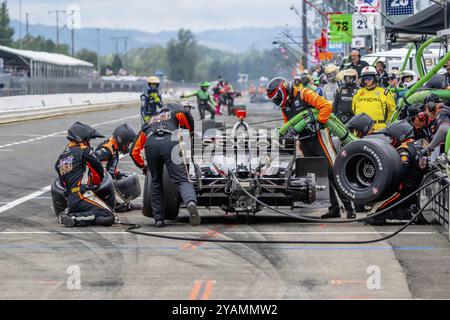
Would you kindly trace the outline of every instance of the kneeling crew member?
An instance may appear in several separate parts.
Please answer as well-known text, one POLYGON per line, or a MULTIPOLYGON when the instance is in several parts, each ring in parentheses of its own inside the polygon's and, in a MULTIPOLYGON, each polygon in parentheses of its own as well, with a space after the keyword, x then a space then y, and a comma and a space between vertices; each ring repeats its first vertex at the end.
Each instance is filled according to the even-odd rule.
MULTIPOLYGON (((123 178, 124 176, 118 169, 118 165, 120 157, 120 154, 124 155, 128 154, 131 146, 137 138, 137 134, 134 129, 127 124, 124 124, 117 127, 114 131, 112 137, 102 143, 96 148, 95 155, 99 161, 106 163, 106 171, 116 180, 123 178)), ((129 203, 127 206, 127 211, 138 210, 142 210, 142 205, 129 203)))
POLYGON ((151 203, 156 227, 164 227, 165 211, 163 204, 163 169, 165 164, 168 173, 172 181, 176 186, 189 212, 191 225, 195 226, 199 225, 201 221, 197 208, 197 200, 194 187, 189 181, 185 167, 181 160, 179 165, 172 160, 172 154, 179 154, 178 150, 174 153, 173 148, 180 148, 176 130, 183 128, 188 129, 192 134, 194 131, 194 120, 190 112, 177 102, 164 105, 159 114, 152 116, 139 133, 131 152, 131 156, 136 165, 146 174, 146 165, 141 155, 141 151, 145 148, 145 154, 148 167, 150 169, 152 186, 151 189, 151 203))
MULTIPOLYGON (((426 168, 422 168, 420 161, 420 154, 421 150, 419 146, 415 145, 414 140, 414 129, 406 119, 395 123, 383 130, 376 132, 385 135, 391 138, 391 145, 396 148, 401 158, 402 163, 401 182, 397 192, 390 198, 381 205, 377 212, 390 207, 401 201, 419 188, 426 172, 426 168)), ((366 223, 373 225, 382 225, 386 223, 386 219, 403 220, 410 220, 418 211, 418 195, 416 194, 404 202, 394 207, 386 213, 366 221, 366 223)))
POLYGON ((406 120, 413 126, 414 130, 414 140, 416 141, 422 139, 426 140, 429 143, 432 139, 431 132, 429 124, 429 118, 425 110, 425 105, 418 103, 408 107, 406 114, 407 115, 406 120))
MULTIPOLYGON (((334 179, 333 172, 333 166, 336 156, 331 137, 327 128, 323 130, 323 125, 327 122, 332 111, 332 106, 327 100, 311 90, 304 88, 295 94, 289 83, 284 78, 275 78, 268 83, 267 92, 267 97, 277 106, 281 109, 285 123, 287 122, 298 114, 312 108, 319 110, 317 121, 312 117, 311 122, 307 129, 300 133, 301 141, 300 148, 304 157, 326 157, 328 160, 328 172, 330 184, 330 196, 331 206, 328 213, 322 216, 323 219, 340 217, 340 206, 333 183, 334 179)), ((356 216, 351 202, 343 199, 343 203, 347 211, 347 218, 352 219, 356 216)))
POLYGON ((375 132, 374 127, 375 129, 375 123, 372 118, 365 113, 362 113, 357 115, 352 118, 347 122, 346 126, 352 134, 359 138, 362 138, 375 132))
POLYGON ((69 212, 62 212, 59 216, 59 221, 67 227, 81 227, 91 225, 98 225, 109 226, 113 225, 115 221, 114 210, 95 195, 95 186, 99 185, 102 181, 104 176, 104 170, 102 165, 97 159, 89 144, 91 139, 100 138, 105 138, 91 127, 78 121, 69 128, 67 139, 70 141, 66 148, 59 158, 55 165, 61 184, 66 189, 67 203, 69 212))
POLYGON ((425 106, 425 111, 429 118, 431 122, 430 126, 430 130, 432 135, 432 139, 429 145, 422 151, 421 155, 423 156, 427 155, 431 152, 437 147, 444 143, 446 139, 447 133, 450 129, 450 107, 446 106, 438 96, 433 94, 427 98, 425 106))

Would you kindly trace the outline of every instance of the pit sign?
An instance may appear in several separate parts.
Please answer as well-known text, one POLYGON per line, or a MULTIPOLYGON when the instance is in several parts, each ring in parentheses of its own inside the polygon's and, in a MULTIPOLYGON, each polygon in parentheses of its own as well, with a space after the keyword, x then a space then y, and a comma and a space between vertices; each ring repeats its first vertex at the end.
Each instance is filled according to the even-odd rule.
POLYGON ((330 23, 329 21, 329 25, 330 43, 352 43, 352 37, 353 21, 352 14, 333 14, 329 16, 330 23))
POLYGON ((356 6, 358 12, 365 13, 372 13, 379 12, 380 6, 380 1, 378 0, 355 0, 355 8, 356 6))
POLYGON ((387 15, 392 15, 390 16, 399 15, 409 15, 414 14, 414 0, 386 0, 386 11, 387 15))

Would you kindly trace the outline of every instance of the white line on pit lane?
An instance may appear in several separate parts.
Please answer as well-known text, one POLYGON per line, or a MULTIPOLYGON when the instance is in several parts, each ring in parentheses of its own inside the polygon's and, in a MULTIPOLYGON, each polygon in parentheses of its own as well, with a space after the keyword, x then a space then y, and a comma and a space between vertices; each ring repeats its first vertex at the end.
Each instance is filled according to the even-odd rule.
MULTIPOLYGON (((42 195, 51 190, 51 185, 48 185, 37 191, 27 196, 18 199, 8 203, 0 207, 0 213, 2 213, 19 205, 33 199, 39 198, 43 199, 47 199, 51 197, 39 197, 42 195)), ((126 155, 120 155, 119 158, 121 159, 128 156, 128 154, 126 155)))
POLYGON ((51 186, 47 186, 31 194, 13 201, 7 204, 0 207, 0 213, 2 213, 19 205, 30 200, 40 196, 45 193, 51 190, 51 186))
MULTIPOLYGON (((49 138, 60 135, 66 134, 68 132, 66 131, 59 131, 61 132, 56 132, 45 135, 40 136, 30 139, 20 141, 6 144, 4 145, 0 145, 0 149, 17 145, 25 144, 30 143, 49 138)), ((133 115, 135 116, 130 116, 110 121, 93 124, 90 126, 95 127, 96 127, 110 124, 123 121, 125 120, 135 118, 140 116, 138 115, 133 115)))
MULTIPOLYGON (((372 235, 387 234, 391 234, 394 232, 224 232, 221 234, 230 235, 372 235)), ((90 234, 113 235, 123 235, 125 234, 132 235, 131 233, 124 231, 101 231, 97 232, 93 231, 67 231, 69 232, 61 231, 62 232, 54 231, 5 231, 0 233, 0 235, 40 234, 52 235, 59 234, 90 234)), ((156 234, 179 235, 193 235, 195 234, 200 235, 207 234, 207 231, 203 232, 191 232, 187 231, 183 232, 160 231, 158 232, 150 232, 156 234)), ((437 232, 402 232, 401 235, 429 235, 438 234, 437 232)))
POLYGON ((9 149, 0 149, 0 152, 12 152, 15 150, 9 149))

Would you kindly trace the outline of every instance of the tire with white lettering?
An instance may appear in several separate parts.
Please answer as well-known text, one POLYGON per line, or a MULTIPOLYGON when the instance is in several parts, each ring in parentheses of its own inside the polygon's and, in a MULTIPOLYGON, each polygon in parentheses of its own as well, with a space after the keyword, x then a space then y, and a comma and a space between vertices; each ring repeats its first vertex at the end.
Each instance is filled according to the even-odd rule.
POLYGON ((56 178, 53 182, 51 186, 51 194, 54 211, 57 217, 58 217, 59 214, 67 208, 67 202, 65 194, 65 189, 61 184, 59 178, 56 178))
POLYGON ((337 189, 342 196, 358 203, 372 203, 385 200, 394 193, 395 193, 399 185, 400 173, 402 164, 400 157, 395 148, 381 140, 375 139, 361 139, 345 146, 339 153, 334 166, 334 175, 337 189))

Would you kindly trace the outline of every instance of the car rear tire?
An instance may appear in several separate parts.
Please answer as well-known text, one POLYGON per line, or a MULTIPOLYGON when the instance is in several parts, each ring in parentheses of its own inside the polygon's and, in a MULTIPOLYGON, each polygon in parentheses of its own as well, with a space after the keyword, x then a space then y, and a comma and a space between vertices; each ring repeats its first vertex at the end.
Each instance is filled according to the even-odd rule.
POLYGON ((381 140, 375 139, 362 139, 351 143, 344 147, 339 153, 334 166, 334 173, 336 185, 338 190, 341 195, 349 199, 358 203, 372 203, 385 200, 395 192, 399 186, 400 172, 402 164, 399 156, 395 148, 381 140))

